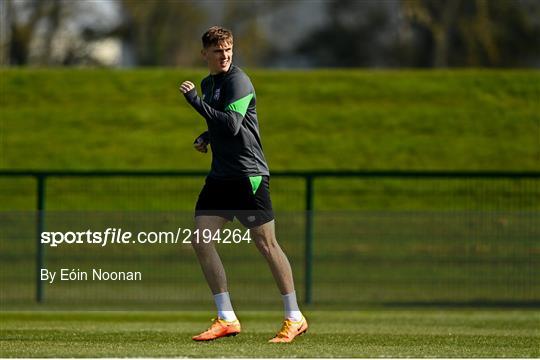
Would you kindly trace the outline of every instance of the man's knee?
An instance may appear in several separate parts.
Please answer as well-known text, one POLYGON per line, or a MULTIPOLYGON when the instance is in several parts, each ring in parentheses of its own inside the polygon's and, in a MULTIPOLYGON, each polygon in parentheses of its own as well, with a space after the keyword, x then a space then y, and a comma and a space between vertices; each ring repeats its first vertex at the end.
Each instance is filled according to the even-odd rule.
POLYGON ((211 237, 209 238, 202 236, 203 232, 202 229, 196 229, 198 230, 194 231, 191 237, 190 242, 193 249, 197 251, 204 251, 207 249, 214 247, 214 245, 212 241, 211 242, 211 237))
POLYGON ((198 250, 203 250, 210 247, 211 245, 211 243, 205 242, 197 236, 196 235, 192 235, 190 242, 192 247, 193 248, 197 251, 198 250))
POLYGON ((272 227, 263 225, 263 226, 258 228, 252 229, 252 235, 254 239, 256 246, 261 253, 266 256, 272 254, 275 250, 280 249, 272 227))
POLYGON ((275 252, 279 247, 275 238, 260 238, 255 240, 255 243, 258 249, 264 256, 268 256, 275 252))

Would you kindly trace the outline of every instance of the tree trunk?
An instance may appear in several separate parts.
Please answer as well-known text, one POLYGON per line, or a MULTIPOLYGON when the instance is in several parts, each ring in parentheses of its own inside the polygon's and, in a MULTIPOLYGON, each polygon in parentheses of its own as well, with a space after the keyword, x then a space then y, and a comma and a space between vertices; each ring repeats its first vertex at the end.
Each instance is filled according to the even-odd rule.
POLYGON ((10 42, 11 34, 11 17, 10 6, 11 8, 10 0, 2 0, 0 3, 0 66, 9 66, 10 62, 10 52, 11 40, 10 42))
POLYGON ((434 24, 433 32, 434 46, 433 63, 435 68, 448 67, 448 54, 449 38, 452 27, 455 24, 461 0, 445 0, 440 24, 434 24))

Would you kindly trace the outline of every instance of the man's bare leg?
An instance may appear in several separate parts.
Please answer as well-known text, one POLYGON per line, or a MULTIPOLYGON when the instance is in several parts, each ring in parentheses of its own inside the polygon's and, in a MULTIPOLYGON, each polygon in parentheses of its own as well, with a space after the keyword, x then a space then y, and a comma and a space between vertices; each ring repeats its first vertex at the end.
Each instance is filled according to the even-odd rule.
POLYGON ((251 234, 252 234, 258 249, 266 259, 269 265, 274 278, 282 295, 288 294, 294 292, 294 282, 291 267, 287 257, 277 242, 275 234, 275 225, 273 219, 272 221, 257 227, 250 229, 251 234))
MULTIPOLYGON (((241 330, 240 324, 234 312, 227 289, 227 282, 224 268, 213 242, 204 243, 202 236, 199 236, 199 242, 194 235, 191 242, 195 251, 207 282, 214 296, 214 300, 217 308, 218 316, 211 325, 209 329, 191 338, 196 341, 208 341, 223 337, 237 335, 241 330)), ((220 231, 227 220, 217 216, 196 216, 196 227, 201 235, 206 228, 214 235, 216 231, 220 231)))
POLYGON ((200 234, 198 243, 194 235, 191 242, 193 249, 194 249, 207 282, 211 290, 214 295, 221 293, 227 292, 227 285, 226 274, 222 263, 213 241, 207 243, 203 242, 202 234, 204 229, 209 229, 212 234, 221 229, 227 221, 226 219, 218 216, 197 216, 195 219, 196 223, 196 227, 200 234))
POLYGON ((291 342, 296 337, 306 332, 308 328, 307 321, 299 309, 297 302, 292 272, 290 264, 285 254, 277 242, 275 235, 275 227, 274 220, 258 227, 250 229, 258 249, 266 259, 268 263, 281 294, 284 306, 284 314, 285 319, 282 328, 270 341, 271 343, 291 342))

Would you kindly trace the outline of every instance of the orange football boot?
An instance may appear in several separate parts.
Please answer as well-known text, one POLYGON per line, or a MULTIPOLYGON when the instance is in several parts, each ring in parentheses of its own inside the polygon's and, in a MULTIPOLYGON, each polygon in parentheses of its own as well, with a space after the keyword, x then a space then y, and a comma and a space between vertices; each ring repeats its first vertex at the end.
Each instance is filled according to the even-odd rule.
POLYGON ((198 335, 192 337, 193 340, 198 341, 208 341, 217 339, 222 337, 235 336, 240 333, 241 329, 240 322, 237 320, 230 322, 217 318, 218 319, 213 319, 212 318, 213 322, 209 329, 202 333, 198 335))
POLYGON ((303 316, 301 321, 295 322, 288 319, 284 320, 284 322, 281 330, 276 334, 274 338, 270 339, 269 342, 274 343, 287 343, 292 342, 295 337, 301 335, 307 331, 308 327, 307 320, 303 316))

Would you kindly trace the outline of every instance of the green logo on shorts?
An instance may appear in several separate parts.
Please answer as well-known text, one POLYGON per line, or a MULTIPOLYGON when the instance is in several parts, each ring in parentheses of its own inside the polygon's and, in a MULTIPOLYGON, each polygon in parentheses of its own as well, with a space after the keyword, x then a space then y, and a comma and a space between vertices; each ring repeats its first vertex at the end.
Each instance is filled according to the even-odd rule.
POLYGON ((262 176, 251 176, 249 178, 252 188, 253 194, 255 194, 260 185, 262 181, 262 176))

